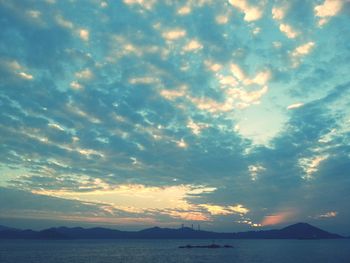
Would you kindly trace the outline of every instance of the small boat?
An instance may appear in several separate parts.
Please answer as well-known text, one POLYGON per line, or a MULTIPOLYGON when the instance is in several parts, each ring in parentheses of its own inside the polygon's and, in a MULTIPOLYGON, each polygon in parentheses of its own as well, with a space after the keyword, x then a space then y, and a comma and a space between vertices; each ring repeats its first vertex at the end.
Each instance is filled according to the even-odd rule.
POLYGON ((224 245, 224 248, 233 248, 233 246, 231 245, 224 245))
POLYGON ((179 248, 189 248, 187 249, 196 248, 209 248, 213 249, 220 248, 233 248, 233 246, 231 245, 227 245, 221 246, 217 244, 213 243, 209 245, 190 245, 190 244, 183 246, 179 246, 179 248))

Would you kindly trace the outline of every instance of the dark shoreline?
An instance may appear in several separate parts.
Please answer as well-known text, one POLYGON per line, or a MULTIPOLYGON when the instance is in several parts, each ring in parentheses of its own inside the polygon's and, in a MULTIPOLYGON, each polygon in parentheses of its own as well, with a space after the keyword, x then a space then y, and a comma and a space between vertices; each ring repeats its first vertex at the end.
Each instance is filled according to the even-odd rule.
POLYGON ((336 234, 330 233, 306 223, 298 223, 281 229, 273 230, 252 231, 232 233, 224 233, 196 230, 186 227, 176 229, 155 227, 138 231, 123 231, 104 228, 83 228, 79 227, 71 228, 65 227, 51 228, 40 231, 28 230, 23 230, 3 227, 0 231, 0 239, 54 239, 58 240, 91 239, 294 239, 305 240, 328 239, 341 239, 346 237, 336 234))

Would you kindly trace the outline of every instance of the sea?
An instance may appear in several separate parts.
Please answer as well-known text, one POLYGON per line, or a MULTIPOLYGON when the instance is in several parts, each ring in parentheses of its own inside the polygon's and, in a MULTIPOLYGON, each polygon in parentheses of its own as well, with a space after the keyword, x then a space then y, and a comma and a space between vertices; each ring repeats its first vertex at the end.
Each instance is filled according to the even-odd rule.
POLYGON ((201 263, 215 262, 222 263, 236 262, 243 263, 337 263, 350 263, 350 239, 328 240, 152 240, 140 240, 22 240, 0 240, 0 263, 120 263, 201 263), (186 244, 196 245, 209 245, 213 242, 220 245, 232 245, 234 248, 220 248, 216 249, 204 248, 178 248, 186 244))

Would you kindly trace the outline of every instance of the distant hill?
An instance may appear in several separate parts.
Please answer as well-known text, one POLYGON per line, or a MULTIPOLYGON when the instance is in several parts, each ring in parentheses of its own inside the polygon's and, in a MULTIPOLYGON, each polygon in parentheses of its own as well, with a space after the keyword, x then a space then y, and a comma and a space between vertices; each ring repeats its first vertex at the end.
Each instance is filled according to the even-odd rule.
POLYGON ((306 223, 297 223, 281 229, 274 230, 252 231, 233 233, 222 233, 206 231, 196 230, 186 227, 177 229, 153 227, 139 231, 123 231, 104 228, 89 228, 87 229, 79 227, 70 228, 66 227, 51 228, 40 231, 26 230, 21 230, 0 226, 0 238, 5 239, 215 239, 299 239, 331 239, 344 238, 344 237, 323 230, 306 223))
POLYGON ((319 228, 318 228, 306 223, 298 223, 284 228, 279 231, 283 234, 281 235, 287 236, 290 238, 307 238, 311 239, 315 238, 318 239, 337 238, 342 237, 339 235, 330 233, 319 228))
POLYGON ((278 230, 255 231, 241 232, 237 233, 236 236, 238 238, 253 238, 260 239, 258 238, 269 239, 325 239, 344 238, 337 234, 330 233, 306 223, 297 223, 278 230))
POLYGON ((0 226, 0 231, 6 230, 10 230, 14 228, 12 228, 1 225, 0 226))

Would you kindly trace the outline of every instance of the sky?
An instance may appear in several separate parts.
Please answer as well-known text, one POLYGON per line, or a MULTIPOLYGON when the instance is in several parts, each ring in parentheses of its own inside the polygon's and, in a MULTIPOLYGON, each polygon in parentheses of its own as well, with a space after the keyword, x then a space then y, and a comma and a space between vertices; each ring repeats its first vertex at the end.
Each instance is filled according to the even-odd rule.
POLYGON ((346 0, 260 0, 192 0, 186 1, 148 0, 0 0, 0 224, 24 228, 40 229, 51 226, 104 226, 120 229, 140 229, 151 226, 174 227, 200 224, 201 229, 220 231, 238 231, 276 228, 299 222, 307 222, 337 233, 350 234, 350 2, 346 0))

